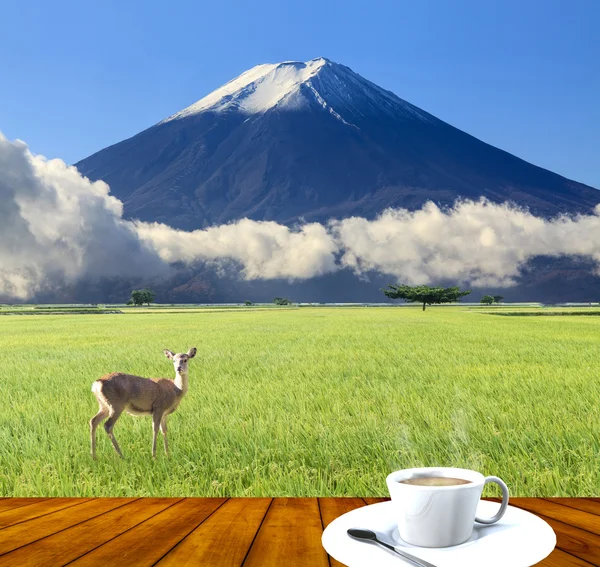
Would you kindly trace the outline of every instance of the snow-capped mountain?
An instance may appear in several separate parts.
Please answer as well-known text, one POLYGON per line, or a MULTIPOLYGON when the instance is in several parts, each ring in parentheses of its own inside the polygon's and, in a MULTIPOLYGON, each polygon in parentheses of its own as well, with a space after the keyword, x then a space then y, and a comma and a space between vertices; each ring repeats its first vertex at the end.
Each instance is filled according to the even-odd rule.
POLYGON ((549 216, 562 212, 589 212, 600 200, 599 191, 535 166, 464 133, 358 75, 349 68, 320 57, 309 61, 258 65, 188 107, 131 138, 107 148, 75 164, 82 173, 92 179, 104 179, 111 187, 113 194, 124 202, 126 217, 163 222, 178 228, 193 229, 245 217, 291 223, 300 219, 319 221, 356 215, 372 218, 387 207, 419 208, 428 200, 447 206, 458 197, 473 198, 484 196, 494 202, 512 201, 528 206, 533 213, 549 216))

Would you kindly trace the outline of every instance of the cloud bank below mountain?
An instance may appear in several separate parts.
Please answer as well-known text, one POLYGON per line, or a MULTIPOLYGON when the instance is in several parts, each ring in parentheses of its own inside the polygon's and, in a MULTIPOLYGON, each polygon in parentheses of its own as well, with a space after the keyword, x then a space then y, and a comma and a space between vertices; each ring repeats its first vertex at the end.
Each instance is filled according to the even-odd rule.
POLYGON ((370 270, 394 275, 408 284, 427 284, 441 280, 450 280, 478 287, 508 287, 516 285, 523 266, 535 256, 581 256, 600 261, 600 205, 596 206, 594 215, 560 216, 549 221, 507 204, 499 205, 483 200, 457 202, 451 209, 443 211, 430 201, 419 211, 386 210, 375 220, 371 221, 361 218, 351 218, 329 223, 342 254, 339 265, 352 268, 357 274, 370 270))
POLYGON ((600 263, 600 204, 593 215, 563 216, 547 221, 509 204, 498 205, 482 200, 457 202, 451 209, 443 210, 429 202, 419 211, 385 210, 375 221, 357 217, 331 221, 326 225, 313 223, 290 228, 275 222, 244 219, 232 223, 189 232, 173 229, 163 224, 128 221, 122 218, 122 202, 111 196, 108 185, 100 181, 93 183, 59 159, 50 160, 32 154, 23 141, 10 142, 0 134, 0 294, 3 298, 21 300, 86 279, 169 277, 173 272, 172 263, 204 261, 212 264, 233 263, 240 267, 240 276, 246 279, 306 279, 349 268, 359 275, 374 271, 388 274, 409 285, 438 283, 445 280, 477 287, 508 287, 516 284, 523 266, 535 256, 583 256, 600 263))

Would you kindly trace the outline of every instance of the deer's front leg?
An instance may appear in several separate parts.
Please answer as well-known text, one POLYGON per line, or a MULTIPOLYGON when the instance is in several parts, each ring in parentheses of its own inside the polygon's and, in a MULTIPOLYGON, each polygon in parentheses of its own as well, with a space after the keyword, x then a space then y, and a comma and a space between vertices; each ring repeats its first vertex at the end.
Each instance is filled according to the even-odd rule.
POLYGON ((165 453, 168 457, 168 449, 167 432, 166 415, 162 417, 160 424, 160 429, 163 435, 164 447, 165 453))
POLYGON ((156 454, 156 446, 157 436, 161 423, 162 416, 162 412, 154 412, 153 415, 153 434, 152 453, 152 457, 155 458, 156 454))

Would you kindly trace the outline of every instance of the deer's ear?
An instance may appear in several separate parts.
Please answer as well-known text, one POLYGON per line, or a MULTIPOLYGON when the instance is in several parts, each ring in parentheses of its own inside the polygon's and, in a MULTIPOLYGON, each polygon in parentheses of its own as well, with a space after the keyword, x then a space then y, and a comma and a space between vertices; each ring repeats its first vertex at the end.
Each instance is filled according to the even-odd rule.
POLYGON ((165 349, 164 352, 165 356, 173 361, 174 353, 167 349, 165 349))
POLYGON ((193 358, 196 354, 197 350, 196 347, 194 347, 190 349, 187 354, 188 356, 188 358, 193 358))

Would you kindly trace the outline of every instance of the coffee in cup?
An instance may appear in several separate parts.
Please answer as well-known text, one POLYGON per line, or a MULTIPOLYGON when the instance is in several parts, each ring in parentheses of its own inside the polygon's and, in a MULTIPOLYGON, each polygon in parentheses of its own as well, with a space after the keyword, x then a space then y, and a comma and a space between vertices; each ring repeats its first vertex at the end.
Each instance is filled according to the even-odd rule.
POLYGON ((403 541, 413 545, 424 547, 448 547, 466 542, 472 535, 474 523, 491 524, 501 519, 507 508, 509 497, 508 488, 502 480, 492 476, 484 477, 481 473, 466 469, 443 467, 424 467, 397 471, 388 475, 386 480, 398 526, 399 534, 403 541), (484 485, 493 481, 501 486, 503 497, 498 513, 491 518, 482 519, 475 516, 484 485))
POLYGON ((446 477, 442 476, 426 476, 424 477, 415 477, 399 481, 399 483, 423 486, 451 486, 471 483, 472 481, 459 478, 446 477))

